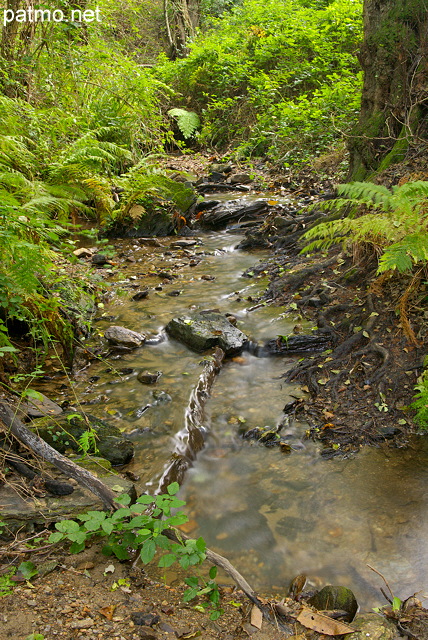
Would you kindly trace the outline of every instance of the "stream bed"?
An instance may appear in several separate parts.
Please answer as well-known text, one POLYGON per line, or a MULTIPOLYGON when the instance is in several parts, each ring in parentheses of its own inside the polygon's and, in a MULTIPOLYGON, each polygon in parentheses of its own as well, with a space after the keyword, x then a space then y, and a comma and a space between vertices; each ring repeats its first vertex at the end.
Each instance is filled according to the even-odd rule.
MULTIPOLYGON (((205 447, 182 485, 181 497, 186 500, 190 535, 204 537, 208 545, 229 558, 257 590, 275 591, 284 595, 291 579, 299 573, 306 573, 313 587, 331 583, 352 588, 362 609, 385 603, 378 588, 384 585, 368 564, 384 575, 397 596, 406 597, 420 589, 428 589, 428 552, 425 542, 428 526, 428 444, 425 438, 415 438, 409 449, 365 448, 356 457, 323 459, 318 445, 305 439, 306 423, 292 422, 284 431, 292 447, 290 455, 241 438, 240 432, 256 426, 275 426, 282 420, 284 404, 304 393, 297 386, 283 383, 281 376, 296 358, 258 358, 244 352, 241 356, 227 360, 215 382, 207 408, 208 433, 205 447)), ((123 292, 107 305, 96 323, 100 333, 113 324, 151 335, 158 334, 173 317, 192 310, 215 309, 236 315, 239 328, 256 342, 291 333, 298 319, 279 307, 257 306, 253 299, 266 287, 266 280, 243 277, 243 272, 268 255, 265 251, 251 253, 233 250, 243 236, 224 232, 200 234, 201 244, 189 249, 174 248, 172 238, 161 238, 158 247, 149 248, 131 240, 120 242, 119 253, 133 256, 121 275, 111 275, 123 292), (163 280, 153 273, 159 265, 178 276, 172 280, 163 280), (147 286, 150 291, 146 299, 132 302, 131 295, 147 286)), ((175 445, 175 435, 182 429, 185 409, 192 388, 198 380, 204 355, 194 353, 182 344, 166 338, 163 342, 97 362, 77 375, 74 391, 84 410, 121 427, 133 439, 136 449, 135 460, 127 467, 140 478, 137 489, 154 491, 175 445), (143 385, 136 378, 144 369, 163 372, 156 385, 143 385)))

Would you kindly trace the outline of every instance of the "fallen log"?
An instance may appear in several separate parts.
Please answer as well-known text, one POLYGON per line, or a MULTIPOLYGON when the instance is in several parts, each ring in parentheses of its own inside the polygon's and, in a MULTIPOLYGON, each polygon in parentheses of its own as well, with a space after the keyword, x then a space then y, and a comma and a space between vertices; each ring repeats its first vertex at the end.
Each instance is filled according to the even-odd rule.
POLYGON ((232 221, 258 218, 269 210, 269 206, 266 200, 258 200, 249 204, 243 204, 242 200, 230 203, 227 206, 223 203, 203 213, 198 221, 202 228, 215 229, 224 227, 232 221))
POLYGON ((84 469, 65 457, 54 449, 42 439, 27 428, 10 408, 5 403, 0 403, 0 419, 4 424, 7 430, 18 440, 30 449, 37 456, 52 464, 68 477, 72 477, 81 485, 88 489, 98 497, 99 497, 108 509, 116 509, 116 495, 102 482, 90 472, 84 469))
POLYGON ((220 370, 225 354, 221 347, 216 347, 211 360, 207 361, 196 385, 192 391, 185 412, 183 429, 177 433, 175 449, 160 480, 158 489, 156 493, 165 493, 168 485, 175 481, 181 483, 185 473, 192 464, 198 453, 204 448, 206 428, 204 424, 205 420, 205 405, 210 393, 216 376, 220 370))

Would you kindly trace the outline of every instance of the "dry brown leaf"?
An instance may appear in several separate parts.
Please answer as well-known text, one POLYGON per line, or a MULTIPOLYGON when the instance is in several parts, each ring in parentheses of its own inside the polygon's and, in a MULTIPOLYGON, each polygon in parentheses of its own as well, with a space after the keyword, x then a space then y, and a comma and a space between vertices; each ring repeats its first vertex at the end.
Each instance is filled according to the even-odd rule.
POLYGON ((260 630, 262 627, 263 615, 261 611, 258 607, 254 605, 252 608, 251 613, 251 625, 256 628, 260 630))
POLYGON ((109 605, 99 609, 99 613, 104 616, 107 620, 112 621, 114 613, 115 607, 115 605, 109 605))
POLYGON ((331 618, 306 607, 303 607, 296 620, 306 627, 319 633, 333 636, 346 634, 357 631, 349 625, 331 618))

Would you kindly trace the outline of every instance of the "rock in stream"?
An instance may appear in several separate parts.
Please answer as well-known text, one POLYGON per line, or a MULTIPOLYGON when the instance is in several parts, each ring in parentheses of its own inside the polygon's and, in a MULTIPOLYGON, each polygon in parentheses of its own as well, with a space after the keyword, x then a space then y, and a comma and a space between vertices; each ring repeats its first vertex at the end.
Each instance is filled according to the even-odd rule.
POLYGON ((230 323, 226 317, 219 313, 210 311, 194 313, 172 319, 165 328, 169 336, 183 343, 193 350, 198 352, 202 352, 218 346, 224 351, 226 355, 233 355, 241 352, 248 342, 247 336, 242 332, 230 323))

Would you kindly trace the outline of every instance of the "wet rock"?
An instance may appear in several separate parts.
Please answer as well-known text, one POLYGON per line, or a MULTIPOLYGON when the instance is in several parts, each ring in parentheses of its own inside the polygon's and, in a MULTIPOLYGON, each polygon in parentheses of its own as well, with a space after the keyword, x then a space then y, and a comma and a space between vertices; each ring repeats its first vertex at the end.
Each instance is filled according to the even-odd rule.
POLYGON ((150 237, 142 237, 138 238, 138 244, 143 245, 155 247, 161 247, 162 245, 160 241, 158 239, 150 237))
POLYGON ((100 267, 106 264, 110 264, 109 258, 103 254, 99 253, 93 255, 91 259, 92 264, 96 266, 100 266, 100 267))
POLYGON ((79 450, 79 439, 90 427, 96 434, 96 444, 99 455, 107 460, 114 466, 120 466, 129 463, 134 454, 134 444, 124 436, 116 426, 110 425, 99 419, 89 414, 74 414, 69 419, 65 416, 53 422, 47 418, 37 420, 34 424, 33 430, 61 454, 71 447, 75 452, 79 450))
POLYGON ((143 344, 145 340, 145 336, 136 332, 120 326, 111 326, 105 331, 104 336, 109 342, 110 344, 124 346, 130 348, 135 348, 139 347, 143 344))
POLYGON ((393 622, 387 620, 374 613, 367 613, 356 616, 352 623, 352 626, 359 630, 354 633, 345 635, 347 640, 360 640, 364 638, 367 638, 371 640, 394 640, 397 636, 397 629, 393 622))
POLYGON ((139 291, 135 294, 133 295, 131 299, 135 301, 138 301, 147 298, 149 294, 149 290, 147 289, 145 290, 139 291))
POLYGON ((138 381, 142 383, 143 384, 155 384, 162 374, 162 372, 160 371, 154 372, 150 372, 146 370, 140 372, 137 377, 138 381))
POLYGON ((358 604, 352 591, 346 587, 327 585, 308 600, 309 604, 319 611, 328 610, 337 610, 344 611, 348 614, 343 619, 348 622, 352 622, 358 609, 358 604))
POLYGON ((57 416, 63 413, 63 409, 57 404, 48 398, 44 394, 40 394, 40 398, 32 398, 25 402, 20 403, 16 410, 21 417, 23 415, 32 418, 37 418, 50 415, 57 416))
POLYGON ((245 173, 238 173, 233 175, 227 180, 232 184, 248 184, 252 182, 251 176, 249 174, 245 173))
POLYGON ((201 280, 209 281, 213 281, 217 278, 215 276, 206 274, 208 275, 203 275, 201 276, 201 280))
POLYGON ((247 336, 229 322, 228 319, 219 313, 213 312, 199 312, 176 318, 170 321, 166 327, 167 333, 173 338, 185 344, 190 348, 198 352, 202 352, 219 345, 227 355, 232 355, 241 352, 248 342, 247 336))
POLYGON ((154 404, 165 404, 172 401, 172 397, 167 393, 164 391, 153 391, 152 395, 155 401, 154 404))
POLYGON ((173 248, 188 248, 196 246, 194 245, 200 244, 200 241, 195 239, 183 239, 173 242, 170 246, 173 248))
POLYGON ((170 297, 176 297, 182 294, 182 290, 173 290, 169 292, 166 295, 170 297))

